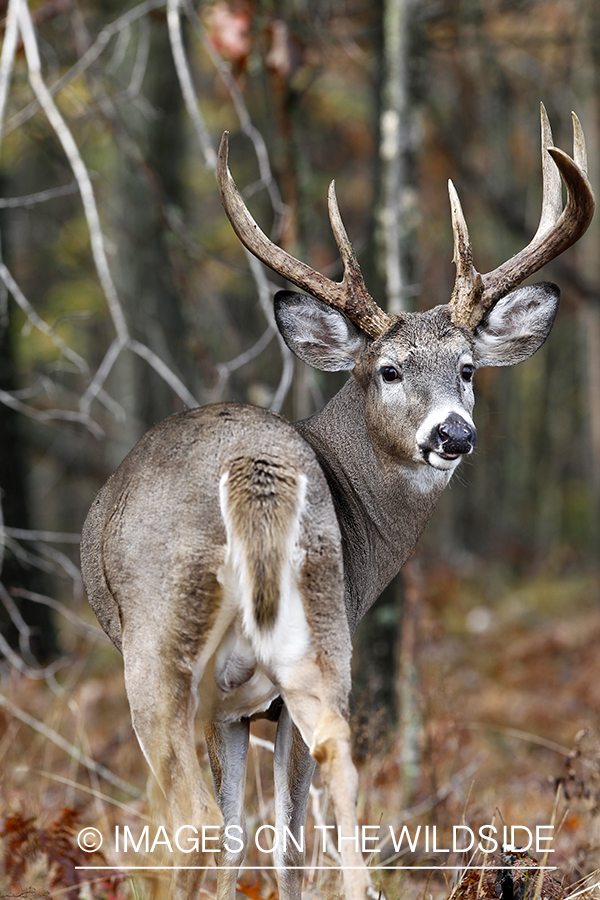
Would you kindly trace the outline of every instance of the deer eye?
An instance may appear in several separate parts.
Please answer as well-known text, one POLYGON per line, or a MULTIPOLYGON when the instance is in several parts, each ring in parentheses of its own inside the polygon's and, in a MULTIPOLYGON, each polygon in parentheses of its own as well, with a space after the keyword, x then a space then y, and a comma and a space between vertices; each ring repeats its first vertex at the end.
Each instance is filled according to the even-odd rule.
POLYGON ((472 380, 475 370, 475 366, 471 364, 465 364, 461 367, 460 374, 464 381, 469 382, 472 380))
POLYGON ((401 380, 400 374, 397 369, 391 366, 384 366, 380 369, 380 373, 384 381, 389 383, 401 380))

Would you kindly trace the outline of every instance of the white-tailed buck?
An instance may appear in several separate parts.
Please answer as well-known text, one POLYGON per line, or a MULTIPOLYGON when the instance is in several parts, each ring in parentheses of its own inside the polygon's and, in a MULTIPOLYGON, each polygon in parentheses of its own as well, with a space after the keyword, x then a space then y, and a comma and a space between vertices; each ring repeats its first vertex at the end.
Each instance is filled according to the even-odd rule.
MULTIPOLYGON (((540 226, 528 247, 487 275, 476 271, 461 205, 450 182, 456 280, 450 303, 423 312, 389 317, 369 296, 339 214, 333 184, 329 192, 329 217, 345 269, 342 283, 334 283, 270 242, 248 213, 227 167, 227 135, 223 137, 219 158, 219 181, 224 207, 241 242, 266 265, 312 296, 281 290, 275 297, 275 320, 287 344, 300 359, 325 371, 348 370, 352 377, 322 411, 293 425, 263 409, 228 402, 175 414, 146 433, 99 493, 87 517, 82 538, 82 568, 89 599, 103 628, 123 654, 127 695, 138 741, 168 801, 173 828, 221 824, 218 890, 219 900, 233 900, 246 845, 243 802, 250 719, 260 716, 278 719, 274 757, 277 831, 300 838, 315 761, 319 763, 342 836, 355 835, 357 775, 352 762, 347 719, 352 636, 360 619, 407 560, 460 460, 474 450, 473 375, 478 367, 511 365, 529 358, 547 338, 557 311, 559 289, 551 283, 516 286, 579 239, 591 222, 595 200, 587 178, 584 136, 574 115, 574 159, 554 147, 547 117, 542 107, 543 200, 540 226), (204 722, 217 803, 203 782, 195 751, 194 720, 197 711, 204 722), (566 187, 566 206, 562 208, 561 175, 566 187)), ((177 855, 172 895, 177 900, 196 900, 203 872, 213 856, 199 851, 177 855)), ((281 898, 300 900, 304 856, 289 839, 275 852, 281 898)), ((350 900, 362 900, 373 891, 362 856, 350 840, 342 841, 345 889, 350 900)))

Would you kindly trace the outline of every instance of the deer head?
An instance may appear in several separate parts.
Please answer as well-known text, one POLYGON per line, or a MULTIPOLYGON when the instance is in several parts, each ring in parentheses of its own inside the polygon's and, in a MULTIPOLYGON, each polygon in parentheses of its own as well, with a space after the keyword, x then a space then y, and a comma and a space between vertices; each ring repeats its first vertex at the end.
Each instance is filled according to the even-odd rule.
POLYGON ((276 322, 287 344, 300 359, 321 370, 351 370, 366 392, 366 417, 372 443, 382 459, 428 464, 437 469, 453 471, 461 457, 472 451, 476 434, 471 415, 473 405, 472 378, 478 367, 512 365, 528 358, 543 344, 552 326, 558 306, 559 288, 546 282, 518 288, 519 284, 577 241, 588 228, 594 212, 594 197, 588 180, 584 137, 578 118, 573 114, 574 158, 554 147, 548 117, 541 105, 543 199, 539 228, 527 247, 493 271, 482 275, 475 268, 466 222, 452 181, 449 186, 454 242, 455 284, 449 303, 426 312, 390 316, 378 306, 368 292, 339 213, 333 181, 328 194, 329 217, 343 265, 342 282, 333 282, 272 243, 251 218, 227 167, 227 132, 222 138, 217 172, 225 210, 241 242, 266 265, 312 296, 282 291, 275 296, 276 322), (565 182, 567 200, 563 211, 560 178, 565 182))

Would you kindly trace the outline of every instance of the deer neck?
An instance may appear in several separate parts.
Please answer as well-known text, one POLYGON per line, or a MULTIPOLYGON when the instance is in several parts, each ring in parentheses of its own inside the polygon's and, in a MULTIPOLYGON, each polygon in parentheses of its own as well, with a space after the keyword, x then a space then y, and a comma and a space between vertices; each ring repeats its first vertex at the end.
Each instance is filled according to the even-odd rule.
POLYGON ((432 514, 439 498, 449 479, 449 474, 408 461, 385 465, 374 451, 368 432, 365 417, 365 392, 357 381, 352 377, 322 411, 308 419, 296 422, 295 427, 314 449, 329 484, 342 535, 346 584, 346 599, 349 622, 353 632, 364 614, 407 560, 432 514))

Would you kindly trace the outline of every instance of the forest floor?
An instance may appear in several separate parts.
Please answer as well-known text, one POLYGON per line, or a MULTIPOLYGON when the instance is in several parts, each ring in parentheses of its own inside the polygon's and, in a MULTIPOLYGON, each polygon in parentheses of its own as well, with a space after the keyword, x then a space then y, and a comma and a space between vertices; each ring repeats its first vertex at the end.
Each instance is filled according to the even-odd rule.
MULTIPOLYGON (((374 866, 384 861, 387 869, 372 873, 388 898, 472 900, 477 896, 519 900, 583 896, 600 898, 600 571, 541 573, 523 580, 502 572, 462 575, 441 566, 429 572, 420 585, 411 662, 413 677, 404 712, 405 728, 372 728, 380 737, 361 743, 359 817, 367 840, 376 833, 385 850, 368 861, 374 866), (518 864, 554 866, 540 885, 535 870, 526 880, 507 882, 464 866, 496 866, 515 861, 483 838, 495 836, 502 846, 505 826, 521 847, 532 835, 532 846, 518 864), (394 853, 389 827, 397 844, 405 826, 402 844, 394 853), (459 853, 473 833, 472 851, 459 853)), ((101 638, 80 637, 64 618, 60 638, 69 663, 56 674, 56 686, 24 677, 13 670, 3 672, 0 717, 0 897, 141 900, 149 896, 149 874, 115 867, 158 865, 167 845, 147 799, 148 769, 132 731, 119 654, 101 638), (76 841, 82 828, 96 828, 104 839, 102 853, 83 853, 76 841), (116 827, 122 842, 126 825, 140 849, 115 852, 116 827), (112 866, 112 870, 82 870, 85 865, 112 866), (147 825, 150 845, 145 853, 143 827, 147 825)), ((250 752, 246 804, 250 837, 247 868, 240 873, 239 890, 252 900, 277 896, 271 855, 256 848, 255 837, 260 825, 273 824, 273 789, 269 743, 275 735, 272 723, 260 722, 252 725, 255 741, 250 752)), ((314 826, 333 821, 317 774, 306 827, 308 896, 324 899, 340 895, 339 873, 319 867, 335 866, 335 849, 320 850, 322 832, 314 826)), ((211 778, 200 735, 199 752, 206 779, 211 778)), ((205 881, 206 897, 215 896, 211 874, 205 881)), ((258 837, 265 851, 271 837, 265 828, 258 837)), ((93 626, 93 615, 85 608, 78 614, 93 626)), ((167 874, 153 872, 159 882, 167 874)))

